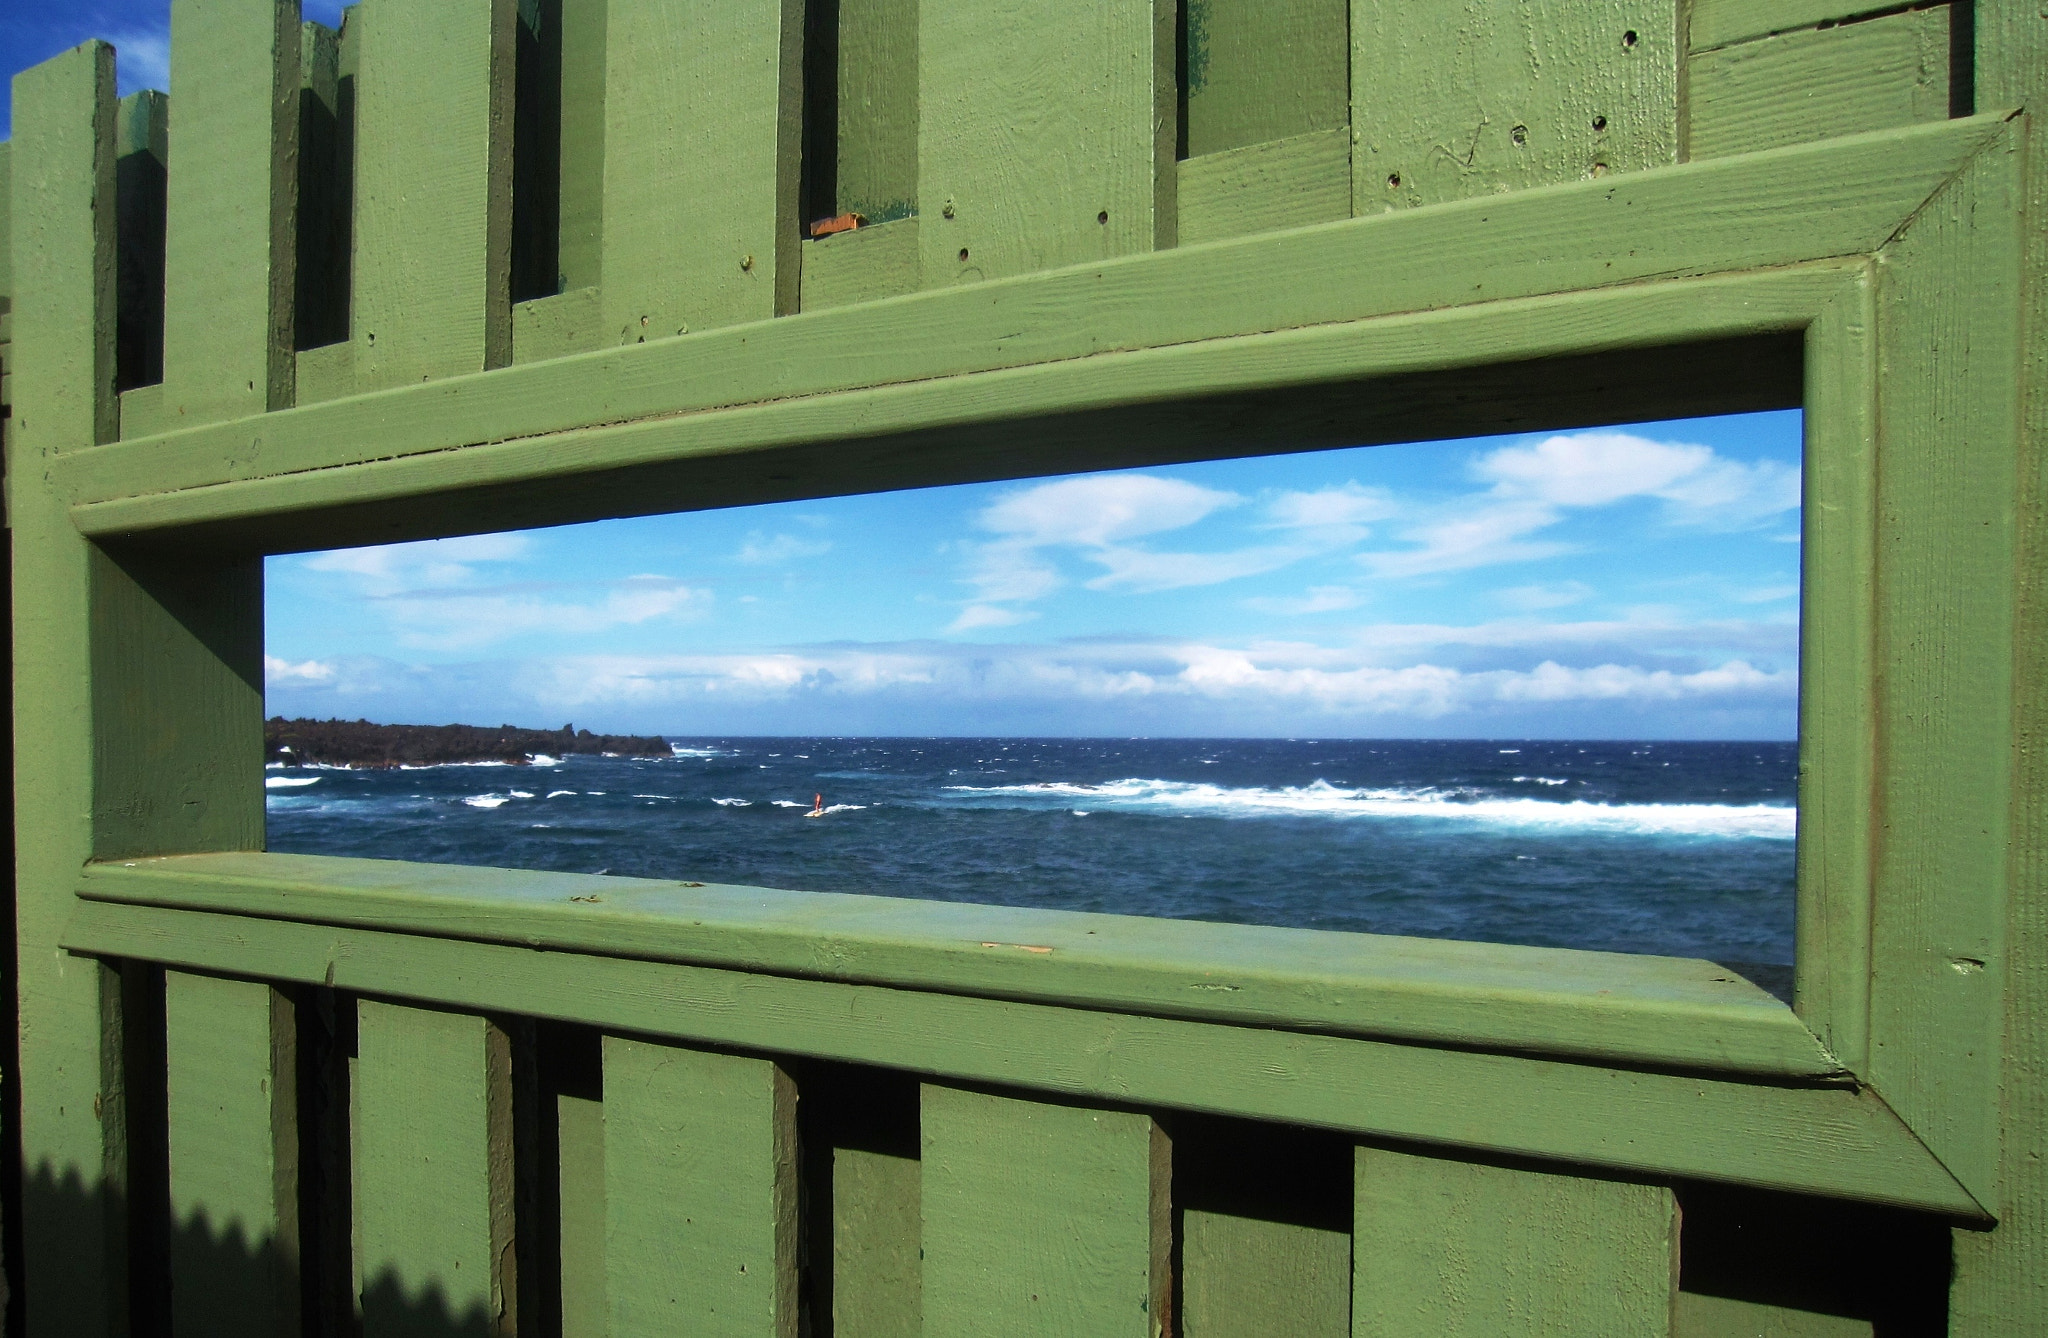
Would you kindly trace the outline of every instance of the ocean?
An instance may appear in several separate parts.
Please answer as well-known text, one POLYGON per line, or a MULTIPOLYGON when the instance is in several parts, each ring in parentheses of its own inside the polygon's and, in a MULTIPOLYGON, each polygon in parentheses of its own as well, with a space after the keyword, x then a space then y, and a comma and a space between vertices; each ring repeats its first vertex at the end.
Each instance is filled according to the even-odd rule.
POLYGON ((1781 996, 1788 992, 1794 940, 1795 743, 1660 742, 924 738, 673 738, 671 758, 584 757, 386 770, 272 767, 266 772, 269 848, 278 851, 566 871, 1706 958, 1735 968, 1781 996))

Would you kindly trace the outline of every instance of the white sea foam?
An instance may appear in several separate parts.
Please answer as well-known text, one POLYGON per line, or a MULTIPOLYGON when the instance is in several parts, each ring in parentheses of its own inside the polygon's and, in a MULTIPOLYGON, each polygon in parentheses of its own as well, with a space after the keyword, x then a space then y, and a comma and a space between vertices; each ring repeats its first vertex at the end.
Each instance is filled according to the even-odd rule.
POLYGON ((510 798, 521 799, 530 799, 534 797, 533 793, 520 790, 512 790, 508 792, 510 798))
POLYGON ((856 804, 834 804, 825 806, 822 810, 816 810, 826 814, 830 814, 843 812, 860 811, 869 806, 856 804))
POLYGON ((723 750, 685 747, 674 743, 670 744, 672 758, 709 758, 730 755, 723 750))
POLYGON ((265 777, 265 785, 267 789, 275 789, 298 788, 317 784, 321 778, 317 777, 293 778, 278 776, 265 777))
POLYGON ((481 795, 466 797, 461 802, 468 806, 486 809, 494 809, 503 805, 508 802, 508 796, 492 794, 481 795))
POLYGON ((1072 800, 1091 800, 1096 807, 1222 817, 1289 816, 1428 819, 1556 832, 1737 838, 1792 839, 1796 832, 1796 810, 1790 806, 1683 803, 1609 804, 1502 797, 1433 788, 1344 789, 1319 780, 1302 787, 1234 788, 1198 783, 1131 778, 1098 784, 1046 783, 992 787, 948 786, 948 791, 1067 807, 1072 800))
POLYGON ((549 799, 566 796, 575 796, 577 792, 564 789, 559 789, 548 792, 545 797, 549 799))
POLYGON ((728 807, 741 807, 752 806, 752 801, 741 798, 728 797, 726 798, 715 798, 711 801, 716 805, 728 807))
POLYGON ((1569 780, 1561 778, 1552 778, 1537 776, 1517 776, 1512 778, 1515 783, 1533 783, 1548 786, 1556 786, 1568 784, 1569 780))
POLYGON ((789 808, 808 808, 809 806, 796 801, 780 800, 772 800, 773 806, 789 808))
POLYGON ((533 765, 543 767, 552 767, 560 765, 562 759, 550 755, 537 753, 530 755, 529 761, 533 765))

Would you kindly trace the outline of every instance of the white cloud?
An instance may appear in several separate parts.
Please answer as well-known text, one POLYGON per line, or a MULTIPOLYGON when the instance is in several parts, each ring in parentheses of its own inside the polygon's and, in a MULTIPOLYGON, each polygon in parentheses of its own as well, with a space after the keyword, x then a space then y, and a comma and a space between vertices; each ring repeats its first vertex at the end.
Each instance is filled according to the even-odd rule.
POLYGON ((1103 574, 1084 582, 1091 589, 1143 593, 1214 584, 1275 570, 1323 550, 1316 544, 1248 548, 1214 553, 1182 552, 1159 552, 1133 547, 1107 547, 1089 556, 1106 569, 1103 574))
POLYGON ((1533 444, 1498 448, 1475 461, 1472 474, 1491 488, 1459 499, 1403 531, 1401 537, 1414 547, 1362 553, 1358 561, 1385 577, 1411 577, 1556 556, 1573 550, 1566 544, 1531 537, 1563 520, 1568 511, 1598 508, 1637 498, 1661 499, 1668 523, 1710 529, 1741 530, 1776 518, 1800 505, 1798 470, 1775 461, 1740 462, 1726 459, 1706 445, 1654 441, 1625 432, 1591 431, 1553 436, 1533 444))
POLYGON ((324 552, 300 560, 306 570, 354 575, 363 594, 387 595, 418 586, 456 586, 475 579, 477 564, 514 561, 529 555, 531 538, 519 533, 499 533, 324 552))
POLYGON ((322 683, 333 680, 336 671, 332 665, 313 659, 292 663, 280 658, 264 655, 264 666, 266 683, 272 685, 296 683, 307 684, 322 683))
POLYGON ((734 556, 737 561, 750 564, 774 564, 823 555, 832 548, 831 542, 824 540, 806 540, 794 535, 783 533, 767 536, 758 531, 750 531, 739 551, 734 556))
POLYGON ((590 635, 618 627, 706 612, 714 594, 662 575, 639 575, 612 583, 599 598, 582 601, 547 597, 548 587, 509 587, 406 592, 386 598, 401 646, 446 651, 479 648, 531 633, 564 636, 590 635))
POLYGON ((1350 586, 1313 586, 1301 597, 1259 597, 1243 601, 1245 607, 1261 612, 1286 616, 1302 616, 1351 609, 1362 602, 1362 595, 1350 586))
POLYGON ((970 604, 964 608, 948 628, 948 632, 959 632, 982 628, 1014 625, 1037 617, 1035 613, 987 604, 970 604))
POLYGON ((1069 544, 1099 547, 1194 524, 1220 509, 1243 501, 1235 494, 1208 489, 1185 481, 1143 474, 1127 473, 1068 478, 1026 488, 1000 497, 977 517, 982 528, 1033 546, 1069 544))
POLYGON ((1266 513, 1275 525, 1292 528, 1353 527, 1395 516, 1399 508, 1393 498, 1383 490, 1364 488, 1353 480, 1342 485, 1310 492, 1284 491, 1267 504, 1266 513))
POLYGON ((115 30, 105 36, 116 49, 116 65, 118 86, 123 95, 144 89, 169 90, 169 36, 168 29, 152 27, 115 30))

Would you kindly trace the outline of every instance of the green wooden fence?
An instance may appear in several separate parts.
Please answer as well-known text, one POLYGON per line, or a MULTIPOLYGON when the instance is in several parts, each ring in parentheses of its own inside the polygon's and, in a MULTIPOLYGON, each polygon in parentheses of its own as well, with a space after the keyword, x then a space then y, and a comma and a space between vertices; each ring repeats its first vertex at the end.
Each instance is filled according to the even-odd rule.
POLYGON ((338 33, 300 22, 294 0, 173 0, 172 92, 115 99, 112 49, 90 42, 14 79, 14 140, 0 149, 0 330, 13 584, 20 1221, 30 1334, 1009 1335, 2018 1335, 2048 1328, 2048 147, 2048 13, 2030 0, 1852 8, 1852 0, 585 0, 362 0, 338 33), (1141 463, 1797 405, 1807 418, 1797 1006, 1702 962, 262 852, 260 555, 634 514, 1141 463), (848 212, 867 225, 813 239, 808 222, 848 212))

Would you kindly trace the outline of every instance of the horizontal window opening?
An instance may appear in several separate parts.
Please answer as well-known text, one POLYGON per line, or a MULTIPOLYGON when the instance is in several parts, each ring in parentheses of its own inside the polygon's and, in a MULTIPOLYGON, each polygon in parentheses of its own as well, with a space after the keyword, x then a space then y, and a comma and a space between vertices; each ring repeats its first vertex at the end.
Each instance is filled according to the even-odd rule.
POLYGON ((1706 958, 1789 996, 1793 947, 1802 417, 1787 411, 1584 430, 1347 449, 777 504, 268 559, 269 846, 280 851, 494 865, 1706 958))

